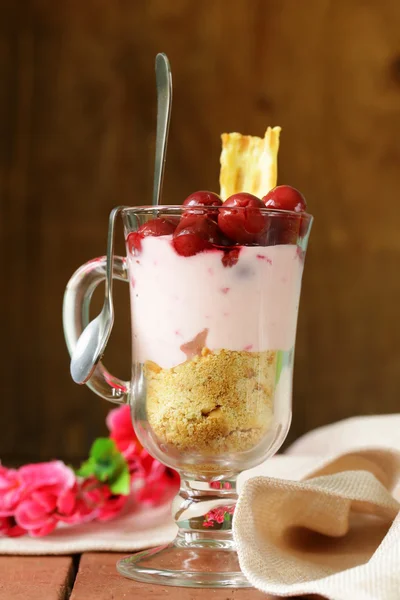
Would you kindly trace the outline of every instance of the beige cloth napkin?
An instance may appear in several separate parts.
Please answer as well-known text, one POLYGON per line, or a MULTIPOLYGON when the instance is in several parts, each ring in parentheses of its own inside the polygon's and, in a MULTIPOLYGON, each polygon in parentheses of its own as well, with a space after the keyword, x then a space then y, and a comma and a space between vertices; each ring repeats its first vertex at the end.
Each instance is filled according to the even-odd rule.
POLYGON ((349 419, 311 432, 295 443, 285 455, 277 457, 247 474, 234 517, 234 534, 237 545, 241 567, 249 581, 260 590, 279 597, 315 594, 334 600, 400 600, 400 414, 349 419))
POLYGON ((66 526, 58 528, 48 536, 41 538, 33 538, 26 536, 15 538, 0 537, 0 554, 42 555, 71 554, 93 551, 131 552, 154 546, 166 544, 175 537, 177 529, 172 520, 170 503, 156 508, 147 508, 128 513, 106 523, 91 523, 70 527, 66 526))

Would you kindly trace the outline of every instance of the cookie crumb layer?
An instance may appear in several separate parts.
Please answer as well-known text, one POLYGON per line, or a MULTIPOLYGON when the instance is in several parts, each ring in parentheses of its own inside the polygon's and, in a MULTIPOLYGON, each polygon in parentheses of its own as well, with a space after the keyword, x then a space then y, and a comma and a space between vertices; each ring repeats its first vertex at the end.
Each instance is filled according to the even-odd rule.
POLYGON ((147 417, 150 425, 159 440, 181 452, 200 452, 205 456, 220 456, 226 453, 247 451, 255 447, 270 428, 273 415, 273 400, 277 361, 277 351, 252 352, 224 350, 212 351, 204 348, 199 356, 173 368, 163 369, 153 362, 147 361, 145 365, 145 373, 147 388, 147 417))

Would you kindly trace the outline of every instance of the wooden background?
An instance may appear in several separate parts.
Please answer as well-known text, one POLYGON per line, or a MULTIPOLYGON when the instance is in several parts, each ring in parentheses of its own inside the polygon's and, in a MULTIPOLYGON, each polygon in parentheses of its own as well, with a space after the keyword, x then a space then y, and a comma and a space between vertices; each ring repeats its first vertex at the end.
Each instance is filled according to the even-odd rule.
MULTIPOLYGON (((56 457, 75 462, 86 454, 93 438, 105 432, 104 417, 111 405, 71 382, 61 323, 63 289, 76 266, 105 251, 108 212, 114 205, 149 203, 151 196, 155 123, 154 56, 164 50, 171 60, 174 82, 174 102, 165 187, 165 203, 179 203, 195 189, 217 189, 220 132, 237 130, 260 135, 268 124, 283 126, 279 182, 295 185, 305 193, 315 220, 306 264, 298 333, 292 438, 313 427, 352 415, 398 411, 400 380, 400 233, 400 2, 393 0, 109 0, 0 0, 0 76, 1 316, 1 375, 0 456, 5 463, 56 457)), ((129 376, 129 321, 127 288, 117 283, 117 322, 107 357, 108 364, 119 376, 129 376)))

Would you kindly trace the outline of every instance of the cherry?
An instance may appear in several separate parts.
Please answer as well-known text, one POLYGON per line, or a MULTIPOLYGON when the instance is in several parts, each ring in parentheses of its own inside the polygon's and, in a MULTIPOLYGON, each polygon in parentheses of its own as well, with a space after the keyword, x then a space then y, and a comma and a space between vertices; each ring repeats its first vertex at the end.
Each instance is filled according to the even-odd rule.
POLYGON ((188 196, 183 203, 183 206, 190 208, 185 214, 207 214, 211 218, 217 222, 218 216, 218 210, 216 209, 212 210, 212 208, 221 206, 222 202, 221 198, 216 194, 212 192, 208 191, 198 191, 188 196), (204 207, 210 207, 211 210, 205 210, 204 207))
POLYGON ((177 226, 177 222, 174 222, 173 217, 169 219, 165 218, 158 218, 151 220, 144 224, 138 229, 138 233, 143 237, 152 236, 158 237, 159 236, 168 235, 172 234, 175 230, 177 226))
POLYGON ((271 208, 299 212, 304 212, 307 208, 305 197, 295 188, 287 185, 282 185, 274 188, 267 193, 262 199, 263 202, 267 208, 271 208))
POLYGON ((185 256, 191 256, 220 244, 220 236, 217 224, 211 219, 205 215, 190 214, 183 216, 173 236, 173 245, 178 254, 185 256))
POLYGON ((300 216, 296 216, 288 214, 282 213, 282 215, 271 217, 270 225, 266 240, 266 245, 295 244, 296 245, 301 232, 300 228, 302 220, 300 216))
POLYGON ((221 198, 215 193, 208 191, 197 191, 187 197, 183 203, 183 206, 188 206, 192 207, 205 206, 205 207, 210 206, 221 206, 222 202, 221 198))
POLYGON ((261 243, 261 239, 268 229, 268 217, 258 210, 265 207, 262 201, 252 194, 243 192, 232 195, 225 201, 219 213, 218 220, 218 224, 222 232, 229 238, 240 244, 254 244, 261 243))
POLYGON ((165 235, 171 235, 175 230, 177 225, 172 216, 170 219, 160 218, 153 219, 147 222, 140 227, 137 232, 131 232, 128 237, 127 240, 128 247, 130 252, 134 249, 140 253, 142 247, 141 244, 142 239, 148 236, 153 236, 157 237, 165 235))

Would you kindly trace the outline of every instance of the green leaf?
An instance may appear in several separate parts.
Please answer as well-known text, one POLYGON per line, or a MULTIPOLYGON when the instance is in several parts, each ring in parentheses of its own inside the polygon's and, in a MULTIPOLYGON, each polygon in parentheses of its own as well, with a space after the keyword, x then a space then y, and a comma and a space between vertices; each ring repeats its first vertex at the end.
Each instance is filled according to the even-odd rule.
POLYGON ((95 473, 96 465, 94 461, 90 458, 89 459, 85 461, 81 464, 80 468, 75 471, 76 475, 84 478, 89 477, 96 474, 95 473))
POLYGON ((78 476, 85 477, 93 476, 99 481, 108 484, 114 493, 129 493, 129 472, 128 466, 123 456, 112 439, 108 438, 98 438, 91 447, 89 459, 83 463, 80 468, 76 472, 78 476), (118 490, 128 490, 127 492, 122 491, 114 492, 114 487, 118 490))
POLYGON ((232 525, 232 516, 230 513, 226 512, 224 516, 224 521, 223 521, 221 529, 224 530, 231 529, 232 525))
POLYGON ((128 495, 130 491, 130 476, 128 466, 125 464, 123 469, 118 476, 113 482, 109 484, 110 489, 113 494, 117 494, 128 495))
POLYGON ((90 453, 90 457, 96 462, 95 474, 96 478, 103 482, 112 481, 118 474, 125 463, 125 461, 122 455, 118 450, 114 441, 108 438, 98 438, 93 444, 90 453))
POLYGON ((109 438, 97 438, 92 445, 90 452, 90 457, 96 460, 96 462, 101 461, 110 457, 116 454, 120 454, 116 446, 115 441, 109 438))

